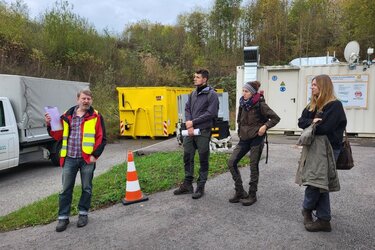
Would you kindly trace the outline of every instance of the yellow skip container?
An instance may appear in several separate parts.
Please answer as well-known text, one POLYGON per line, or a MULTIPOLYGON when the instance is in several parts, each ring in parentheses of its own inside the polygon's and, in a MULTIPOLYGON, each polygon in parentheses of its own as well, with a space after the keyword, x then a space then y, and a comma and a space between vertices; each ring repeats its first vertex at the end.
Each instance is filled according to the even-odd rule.
POLYGON ((135 139, 138 136, 148 136, 152 138, 159 137, 167 137, 175 133, 176 125, 178 121, 178 109, 177 96, 184 94, 189 94, 194 88, 170 87, 117 87, 119 104, 120 130, 120 136, 130 136, 135 139))

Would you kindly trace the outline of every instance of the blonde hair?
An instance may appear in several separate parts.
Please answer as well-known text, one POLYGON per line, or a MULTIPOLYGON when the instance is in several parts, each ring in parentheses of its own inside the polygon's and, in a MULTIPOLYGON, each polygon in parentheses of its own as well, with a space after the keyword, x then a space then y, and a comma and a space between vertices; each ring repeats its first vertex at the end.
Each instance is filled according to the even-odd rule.
POLYGON ((322 111, 323 107, 330 102, 337 100, 337 99, 334 93, 334 88, 331 79, 328 75, 323 74, 317 76, 312 79, 312 81, 315 80, 320 92, 318 96, 314 96, 314 95, 311 96, 311 100, 308 106, 310 111, 312 112, 316 110, 318 111, 322 111))

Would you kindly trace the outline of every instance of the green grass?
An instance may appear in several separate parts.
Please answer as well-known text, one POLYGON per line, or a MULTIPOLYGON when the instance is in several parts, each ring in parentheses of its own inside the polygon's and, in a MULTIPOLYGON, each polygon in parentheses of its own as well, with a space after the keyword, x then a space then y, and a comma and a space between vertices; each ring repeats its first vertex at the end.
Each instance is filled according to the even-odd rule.
MULTIPOLYGON (((182 152, 161 152, 143 156, 135 156, 134 160, 141 188, 143 193, 149 194, 170 189, 176 186, 183 181, 184 176, 182 152)), ((58 194, 56 193, 43 199, 26 206, 5 216, 0 217, 0 232, 8 231, 26 227, 50 223, 56 220, 58 208, 58 194)), ((115 166, 110 170, 94 178, 93 183, 93 195, 92 199, 91 210, 95 210, 109 206, 120 202, 124 198, 126 183, 126 163, 115 166)), ((225 153, 212 153, 210 156, 210 162, 209 177, 223 173, 227 171, 227 161, 230 155, 225 153)), ((71 215, 78 215, 77 206, 81 190, 81 186, 77 185, 74 190, 71 215)), ((199 161, 196 155, 195 164, 195 176, 198 176, 199 161)), ((249 163, 249 157, 244 157, 240 164, 244 165, 249 163)))

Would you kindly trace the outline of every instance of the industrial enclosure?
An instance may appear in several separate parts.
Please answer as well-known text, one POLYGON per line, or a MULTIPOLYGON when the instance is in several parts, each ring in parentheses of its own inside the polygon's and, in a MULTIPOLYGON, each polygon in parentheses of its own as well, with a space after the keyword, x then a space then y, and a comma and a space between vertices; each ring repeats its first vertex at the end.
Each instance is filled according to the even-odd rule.
MULTIPOLYGON (((311 93, 310 85, 313 77, 322 74, 326 74, 330 76, 333 82, 336 96, 343 104, 346 114, 348 122, 347 127, 347 132, 353 134, 364 137, 375 137, 375 66, 370 67, 361 64, 350 68, 348 63, 338 63, 329 65, 283 66, 271 66, 257 67, 256 77, 262 84, 260 88, 263 92, 268 105, 281 117, 281 121, 270 131, 281 132, 301 132, 297 125, 298 119, 306 105, 308 104, 311 93)), ((237 97, 241 96, 242 87, 245 82, 244 72, 247 66, 237 66, 237 97)))

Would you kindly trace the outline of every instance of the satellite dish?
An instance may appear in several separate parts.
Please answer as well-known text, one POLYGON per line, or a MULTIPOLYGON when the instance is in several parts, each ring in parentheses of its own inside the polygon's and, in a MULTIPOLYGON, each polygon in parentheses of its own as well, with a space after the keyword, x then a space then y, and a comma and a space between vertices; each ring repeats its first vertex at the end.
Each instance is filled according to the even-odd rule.
POLYGON ((359 43, 356 41, 350 41, 346 46, 344 52, 344 56, 346 61, 351 64, 355 63, 359 58, 359 54, 360 48, 359 43))

